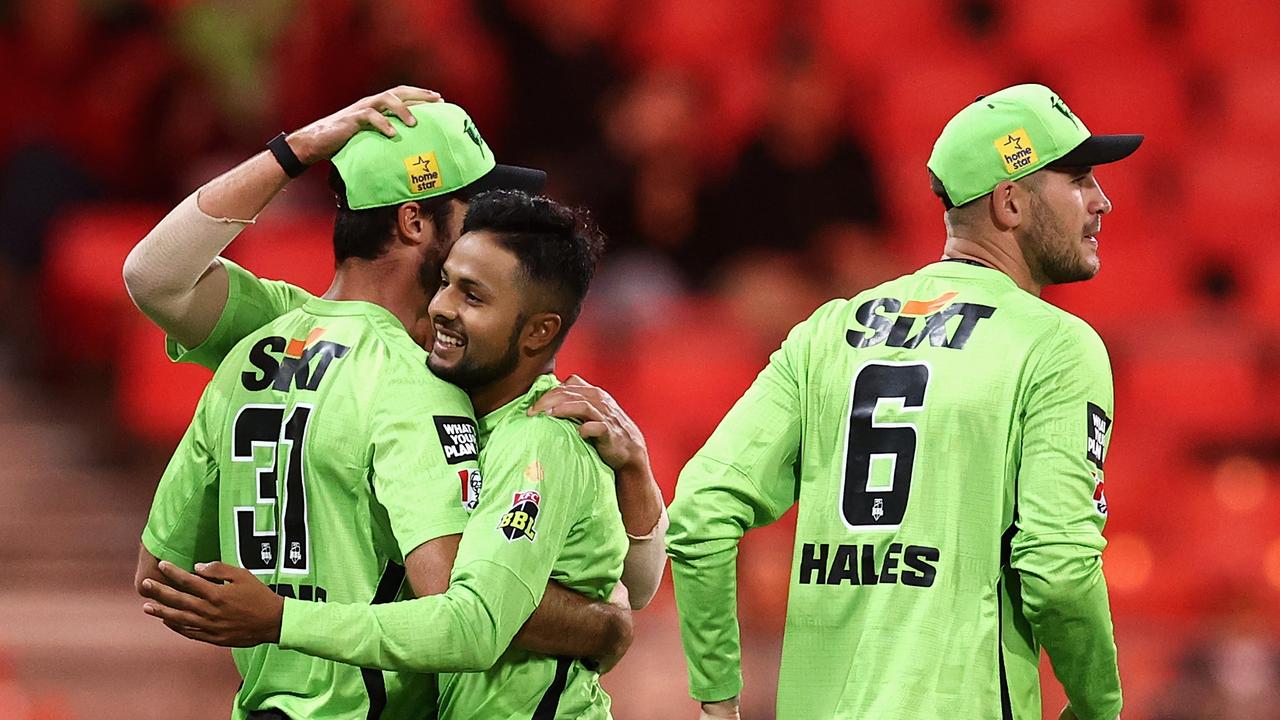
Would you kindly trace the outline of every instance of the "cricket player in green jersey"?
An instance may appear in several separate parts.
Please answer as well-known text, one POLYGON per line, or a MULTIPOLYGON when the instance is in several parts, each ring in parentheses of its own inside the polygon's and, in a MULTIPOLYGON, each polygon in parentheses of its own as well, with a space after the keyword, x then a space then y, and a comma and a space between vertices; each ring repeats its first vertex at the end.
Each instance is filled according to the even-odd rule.
POLYGON ((681 473, 668 538, 692 696, 703 702, 703 717, 735 717, 742 683, 735 605, 737 544, 745 530, 774 522, 796 502, 799 506, 777 705, 777 718, 907 720, 1024 719, 1042 717, 1037 664, 1043 646, 1070 701, 1063 717, 1115 720, 1122 704, 1112 626, 1101 562, 1106 505, 1102 468, 1113 417, 1111 372, 1104 344, 1086 323, 1038 298, 1045 285, 1090 279, 1099 269, 1097 234, 1111 206, 1090 168, 1127 157, 1141 143, 1141 135, 1093 136, 1056 93, 1040 85, 1019 85, 978 99, 951 119, 937 140, 927 168, 947 209, 944 259, 847 299, 832 300, 795 328, 759 376, 681 473))
POLYGON ((159 614, 183 635, 232 646, 267 643, 365 667, 418 671, 457 671, 440 676, 440 712, 444 718, 609 718, 609 702, 595 668, 571 658, 552 658, 507 646, 538 603, 549 578, 597 600, 608 597, 620 577, 628 543, 613 486, 613 475, 572 422, 528 412, 557 382, 551 371, 556 351, 577 316, 595 264, 600 241, 567 208, 517 192, 493 192, 472 200, 461 237, 443 265, 441 286, 430 306, 436 333, 429 364, 433 372, 467 389, 480 418, 481 463, 486 478, 474 513, 463 534, 449 589, 442 595, 382 606, 299 603, 273 595, 243 570, 223 568, 216 572, 230 583, 219 587, 192 575, 174 573, 175 584, 189 595, 168 592, 159 614))
MULTIPOLYGON (((187 309, 140 303, 162 317, 161 324, 189 331, 199 360, 213 365, 227 355, 159 489, 143 539, 137 582, 148 597, 163 588, 162 559, 186 567, 220 557, 256 574, 282 595, 315 601, 384 602, 395 598, 405 574, 416 594, 444 591, 459 534, 480 484, 475 423, 465 394, 426 371, 422 344, 426 301, 436 284, 440 259, 457 233, 460 188, 541 187, 542 173, 497 165, 463 111, 444 103, 410 106, 439 97, 412 87, 369 98, 288 137, 311 162, 347 146, 335 161, 343 174, 360 179, 359 155, 347 141, 365 126, 435 144, 428 160, 437 178, 426 189, 370 219, 358 186, 345 196, 334 236, 339 264, 333 287, 323 300, 282 283, 264 284, 234 266, 204 261, 197 287, 221 268, 225 303, 213 329, 189 321, 207 299, 194 292, 187 309), (397 113, 394 127, 381 111, 397 113)), ((236 699, 235 717, 270 709, 294 717, 376 717, 389 700, 423 713, 421 677, 402 684, 401 677, 320 661, 290 652, 263 648, 235 653, 245 681, 236 699)), ((254 216, 288 180, 289 163, 275 148, 217 179, 183 204, 163 222, 208 245, 210 235, 233 238, 209 215, 254 216)), ((556 585, 516 642, 532 650, 588 656, 616 654, 629 640, 614 614, 556 585)), ((155 270, 135 263, 125 273, 134 296, 156 296, 155 287, 134 292, 155 270)), ((604 428, 599 436, 616 442, 615 428, 604 428)))

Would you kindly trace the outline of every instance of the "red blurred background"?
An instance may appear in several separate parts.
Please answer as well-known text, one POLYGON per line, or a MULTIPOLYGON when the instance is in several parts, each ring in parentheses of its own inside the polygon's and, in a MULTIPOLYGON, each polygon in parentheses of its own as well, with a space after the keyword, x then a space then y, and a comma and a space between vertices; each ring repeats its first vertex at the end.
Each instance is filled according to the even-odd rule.
MULTIPOLYGON (((669 501, 678 472, 793 324, 827 298, 852 294, 938 257, 943 236, 940 204, 929 192, 923 164, 945 120, 974 97, 1020 81, 1050 84, 1096 132, 1146 132, 1148 141, 1132 159, 1096 172, 1115 207, 1101 234, 1102 274, 1092 282, 1050 290, 1049 298, 1095 325, 1112 351, 1117 399, 1107 487, 1111 507, 1107 563, 1129 719, 1280 718, 1280 511, 1277 377, 1280 370, 1280 167, 1270 151, 1280 139, 1280 5, 1272 0, 902 0, 885 4, 841 0, 314 0, 81 0, 21 0, 0 5, 0 416, 0 505, 0 718, 62 720, 81 718, 226 717, 237 679, 226 653, 185 641, 144 617, 130 587, 136 542, 159 471, 185 426, 209 372, 165 361, 161 334, 130 305, 119 276, 124 254, 179 198, 260 148, 267 139, 398 82, 426 86, 467 107, 502 160, 548 168, 556 198, 591 207, 612 244, 559 366, 609 389, 645 429, 655 469, 669 501)), ((332 273, 331 206, 321 170, 294 183, 226 254, 254 271, 323 292, 332 273)), ((747 537, 739 569, 747 680, 743 717, 771 718, 793 531, 787 519, 747 537)), ((619 720, 692 717, 669 585, 637 619, 638 638, 628 658, 607 679, 619 720)), ((1063 698, 1046 665, 1046 708, 1055 713, 1063 698)))

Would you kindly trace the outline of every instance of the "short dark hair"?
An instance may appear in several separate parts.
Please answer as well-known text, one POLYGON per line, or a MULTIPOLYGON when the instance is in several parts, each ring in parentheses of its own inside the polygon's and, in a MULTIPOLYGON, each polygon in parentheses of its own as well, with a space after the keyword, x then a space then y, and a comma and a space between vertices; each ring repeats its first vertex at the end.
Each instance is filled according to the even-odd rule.
MULTIPOLYGON (((335 166, 329 173, 329 186, 335 194, 337 208, 333 236, 335 264, 354 258, 373 260, 385 253, 391 241, 401 203, 364 209, 353 210, 347 204, 345 184, 335 166)), ((438 236, 443 237, 448 233, 452 210, 449 200, 455 198, 466 202, 466 196, 459 191, 417 201, 423 213, 429 216, 438 236)))
POLYGON ((940 198, 946 210, 950 210, 955 207, 941 181, 932 170, 927 170, 930 183, 930 189, 936 196, 940 198))
POLYGON ((578 315, 606 241, 585 210, 567 207, 545 197, 535 197, 519 191, 495 190, 478 195, 472 199, 463 226, 463 232, 486 231, 494 233, 498 242, 515 256, 523 279, 539 284, 551 291, 553 311, 561 316, 562 327, 552 349, 559 348, 578 315))

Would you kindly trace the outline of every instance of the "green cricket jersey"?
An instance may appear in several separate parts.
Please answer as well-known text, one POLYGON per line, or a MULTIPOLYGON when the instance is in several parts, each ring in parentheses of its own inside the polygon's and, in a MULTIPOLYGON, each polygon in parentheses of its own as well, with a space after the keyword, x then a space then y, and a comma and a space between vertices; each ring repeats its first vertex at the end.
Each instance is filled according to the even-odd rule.
MULTIPOLYGON (((391 602, 402 587, 404 556, 430 538, 460 533, 469 515, 458 489, 478 482, 477 429, 466 394, 425 370, 426 355, 389 311, 365 302, 339 302, 299 297, 301 308, 284 313, 231 346, 200 401, 193 421, 160 482, 142 541, 153 555, 190 569, 194 562, 216 559, 250 570, 283 596, 306 604, 391 602)), ((244 680, 234 703, 233 718, 257 709, 276 708, 295 718, 378 718, 387 701, 387 686, 412 685, 419 696, 434 697, 429 677, 406 680, 266 645, 231 651, 244 680)), ((234 311, 242 297, 234 293, 227 307, 234 311)))
POLYGON ((777 706, 780 719, 970 720, 1040 718, 1038 658, 1043 645, 1081 720, 1114 720, 1122 704, 1108 600, 1100 560, 1106 509, 1102 468, 1113 412, 1110 366, 1103 343, 1086 323, 1020 289, 1002 272, 958 262, 939 262, 848 299, 829 302, 796 328, 680 476, 667 536, 693 697, 711 702, 732 697, 741 690, 735 599, 737 542, 746 529, 771 523, 798 501, 799 507, 777 706))
POLYGON ((480 419, 481 463, 485 477, 475 510, 464 532, 447 593, 380 606, 303 603, 286 599, 280 643, 283 647, 365 667, 448 673, 440 676, 440 713, 450 720, 600 719, 610 717, 608 696, 599 685, 597 673, 575 660, 544 657, 508 645, 542 598, 548 580, 554 580, 592 599, 607 599, 620 576, 628 545, 616 499, 613 474, 569 421, 525 413, 540 396, 558 383, 553 375, 542 375, 527 393, 480 419))

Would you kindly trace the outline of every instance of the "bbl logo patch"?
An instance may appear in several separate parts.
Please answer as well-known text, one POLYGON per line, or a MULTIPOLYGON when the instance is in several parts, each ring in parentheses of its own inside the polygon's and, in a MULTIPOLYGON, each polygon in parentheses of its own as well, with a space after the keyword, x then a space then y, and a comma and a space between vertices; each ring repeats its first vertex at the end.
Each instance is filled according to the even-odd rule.
POLYGON ((1087 423, 1086 458, 1099 468, 1103 468, 1106 450, 1106 436, 1112 421, 1107 416, 1105 412, 1098 406, 1092 403, 1087 403, 1087 423))
POLYGON ((434 421, 445 457, 448 464, 456 464, 461 462, 477 460, 478 455, 476 435, 476 425, 470 418, 459 416, 433 416, 434 421))
POLYGON ((1101 515, 1107 516, 1108 506, 1105 496, 1104 487, 1105 483, 1099 474, 1095 473, 1093 476, 1095 481, 1095 490, 1093 495, 1093 499, 1096 511, 1101 515))
POLYGON ((478 504, 482 487, 482 479, 480 471, 472 469, 463 469, 458 472, 461 482, 461 504, 469 511, 473 511, 478 504))
POLYGON ((497 528, 511 543, 520 538, 526 538, 531 542, 535 541, 536 532, 534 527, 539 510, 540 496, 536 491, 527 490, 514 494, 513 505, 503 516, 498 524, 497 528))
POLYGON ((434 152, 427 152, 408 157, 403 160, 408 175, 408 186, 411 192, 416 193, 423 192, 441 187, 443 183, 437 159, 434 152))
POLYGON ((1025 129, 1020 128, 997 138, 993 143, 1002 158, 1007 173, 1014 174, 1021 170, 1030 166, 1038 161, 1038 156, 1025 129))

